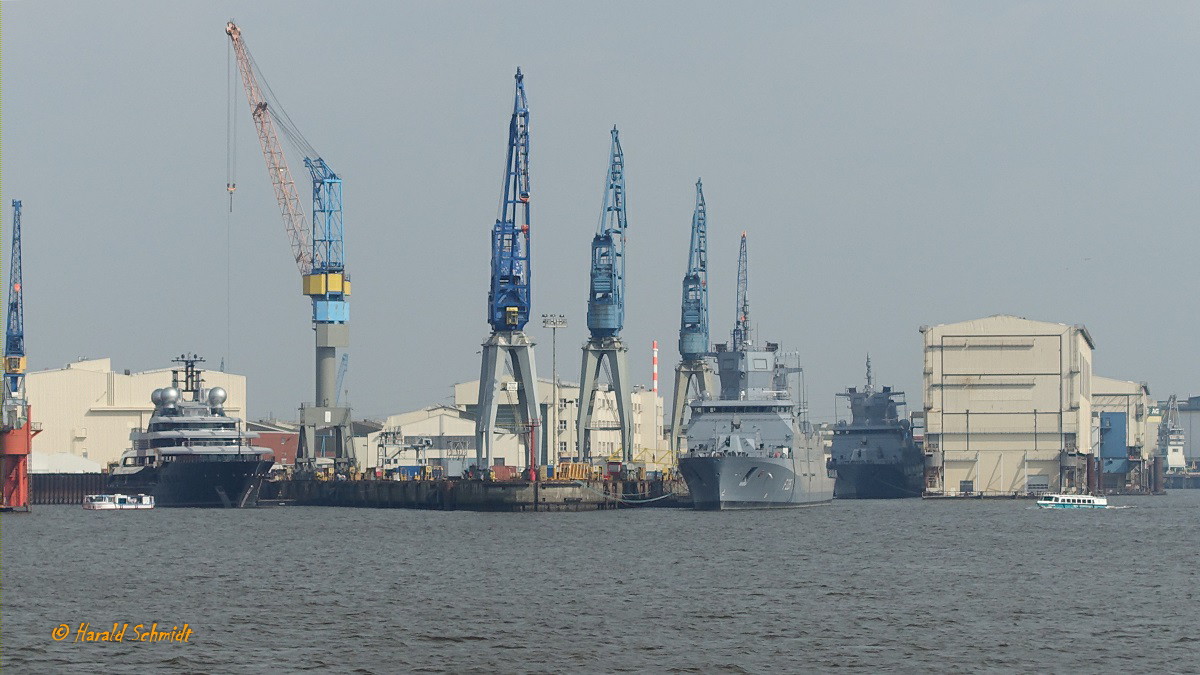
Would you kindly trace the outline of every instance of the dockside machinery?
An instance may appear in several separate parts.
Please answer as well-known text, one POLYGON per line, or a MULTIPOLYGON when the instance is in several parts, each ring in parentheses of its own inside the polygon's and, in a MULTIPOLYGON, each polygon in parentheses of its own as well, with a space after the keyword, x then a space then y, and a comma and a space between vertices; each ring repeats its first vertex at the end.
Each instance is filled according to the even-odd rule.
POLYGON ((623 325, 625 305, 625 251, 627 222, 626 209, 624 157, 616 126, 610 131, 612 136, 603 208, 597 230, 592 242, 587 319, 590 337, 583 347, 579 412, 577 421, 578 457, 585 462, 592 460, 589 428, 592 422, 601 366, 608 361, 612 388, 616 397, 616 409, 621 435, 621 458, 625 464, 633 461, 633 422, 631 414, 631 384, 627 361, 627 349, 619 335, 623 325))
POLYGON ((671 448, 676 457, 683 451, 682 444, 685 408, 693 397, 690 392, 694 386, 698 398, 710 398, 716 390, 714 374, 708 359, 710 355, 707 274, 707 217, 702 182, 698 179, 696 186, 696 201, 692 221, 688 265, 682 283, 681 323, 678 343, 681 361, 676 370, 671 419, 671 448))
POLYGON ((37 433, 30 418, 30 409, 25 390, 26 355, 25 346, 21 228, 22 201, 13 199, 12 243, 11 260, 8 278, 8 296, 5 328, 2 418, 0 426, 0 475, 2 479, 2 496, 0 510, 11 511, 28 511, 30 503, 28 465, 32 439, 37 433))
POLYGON ((533 343, 523 330, 530 316, 531 303, 529 134, 529 112, 522 71, 516 70, 513 110, 510 120, 503 190, 496 221, 491 231, 491 274, 487 305, 487 319, 492 331, 488 339, 483 343, 476 426, 476 467, 486 471, 493 463, 495 434, 502 432, 496 425, 498 398, 505 359, 509 362, 518 396, 520 433, 526 440, 528 469, 532 475, 538 465, 549 464, 548 450, 538 451, 538 429, 540 421, 533 343))
POLYGON ((268 101, 271 88, 260 86, 261 76, 236 24, 229 22, 225 28, 233 48, 269 174, 302 279, 302 293, 310 298, 312 306, 312 325, 315 335, 315 395, 313 403, 301 403, 301 433, 296 459, 296 470, 305 472, 314 470, 319 448, 332 448, 335 467, 343 471, 355 463, 352 447, 351 412, 348 406, 339 405, 337 391, 337 349, 349 347, 349 300, 351 285, 345 266, 342 206, 342 180, 306 140, 276 101, 268 101), (276 129, 276 123, 305 156, 304 163, 311 175, 313 223, 309 226, 276 129))

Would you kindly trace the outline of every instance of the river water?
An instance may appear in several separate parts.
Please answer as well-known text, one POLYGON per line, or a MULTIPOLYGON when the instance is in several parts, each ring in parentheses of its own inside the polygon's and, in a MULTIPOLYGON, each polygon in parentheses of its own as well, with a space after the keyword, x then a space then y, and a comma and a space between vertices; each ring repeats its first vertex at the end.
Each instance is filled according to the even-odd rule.
POLYGON ((1192 672, 1200 671, 1200 635, 1196 627, 1200 530, 1200 491, 1178 490, 1165 497, 1115 497, 1109 501, 1135 508, 1097 511, 1042 511, 1027 501, 841 501, 808 509, 712 513, 659 509, 577 513, 495 514, 297 507, 97 513, 60 505, 2 518, 2 667, 8 672, 449 672, 843 672, 903 671, 1192 672), (188 623, 188 642, 132 642, 133 626, 157 622, 161 630, 188 623), (75 642, 82 621, 99 631, 129 622, 124 642, 75 642), (51 634, 61 623, 71 631, 60 643, 51 634))

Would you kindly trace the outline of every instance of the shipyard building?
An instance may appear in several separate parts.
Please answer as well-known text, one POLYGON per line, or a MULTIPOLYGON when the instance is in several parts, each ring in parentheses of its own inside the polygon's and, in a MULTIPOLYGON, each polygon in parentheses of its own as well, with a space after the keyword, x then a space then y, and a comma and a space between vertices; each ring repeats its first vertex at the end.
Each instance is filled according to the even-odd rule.
POLYGON ((1154 492, 1155 436, 1149 389, 1145 383, 1096 376, 1093 372, 1093 340, 1086 327, 999 315, 962 322, 922 328, 924 359, 923 384, 927 493, 951 496, 1035 494, 1061 491, 1154 492))
POLYGON ((1092 447, 1092 338, 1084 326, 1035 321, 1007 314, 922 328, 924 348, 923 394, 926 417, 926 491, 946 495, 1035 493, 1086 486, 1086 461, 1079 461, 1092 447))
POLYGON ((1156 454, 1157 420, 1150 419, 1153 403, 1147 383, 1142 382, 1124 381, 1095 375, 1092 380, 1092 404, 1096 433, 1097 453, 1100 459, 1101 492, 1137 492, 1152 491, 1154 486, 1154 459, 1156 454))
MULTIPOLYGON (((87 459, 103 467, 119 460, 121 453, 131 446, 131 432, 144 429, 154 409, 150 397, 153 390, 172 385, 171 367, 137 372, 113 370, 109 357, 76 361, 58 369, 29 372, 26 377, 26 389, 31 408, 43 430, 33 438, 31 458, 35 466, 41 465, 41 456, 68 455, 87 459)), ((203 371, 204 387, 223 387, 229 393, 225 409, 230 416, 244 419, 246 414, 246 376, 214 371, 203 371)))
MULTIPOLYGON (((443 467, 446 475, 458 474, 475 460, 475 431, 479 381, 473 380, 453 385, 453 406, 437 405, 390 416, 384 421, 382 430, 368 436, 368 445, 374 449, 362 466, 387 468, 422 463, 443 467)), ((544 428, 537 429, 538 444, 554 462, 577 460, 577 430, 580 390, 578 383, 562 381, 555 387, 552 379, 538 379, 538 407, 544 428)), ((650 469, 667 468, 672 461, 662 424, 663 401, 659 393, 636 387, 632 394, 631 410, 633 415, 634 459, 650 469)), ((501 430, 495 441, 493 462, 522 467, 527 464, 522 436, 528 433, 520 421, 517 383, 509 375, 500 381, 496 424, 501 430)), ((590 434, 593 456, 615 456, 621 451, 615 392, 602 386, 596 397, 590 434)))

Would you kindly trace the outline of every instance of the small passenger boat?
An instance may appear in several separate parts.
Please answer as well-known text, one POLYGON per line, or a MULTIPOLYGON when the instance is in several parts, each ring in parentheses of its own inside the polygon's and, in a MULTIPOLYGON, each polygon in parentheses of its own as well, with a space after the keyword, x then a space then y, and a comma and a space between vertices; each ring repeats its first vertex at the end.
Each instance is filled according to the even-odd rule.
POLYGON ((1041 508, 1109 508, 1106 497, 1093 495, 1077 494, 1072 495, 1064 494, 1049 494, 1042 496, 1036 503, 1041 508))
POLYGON ((85 496, 82 507, 86 510, 135 510, 154 509, 154 496, 142 494, 133 495, 117 494, 99 494, 85 496))

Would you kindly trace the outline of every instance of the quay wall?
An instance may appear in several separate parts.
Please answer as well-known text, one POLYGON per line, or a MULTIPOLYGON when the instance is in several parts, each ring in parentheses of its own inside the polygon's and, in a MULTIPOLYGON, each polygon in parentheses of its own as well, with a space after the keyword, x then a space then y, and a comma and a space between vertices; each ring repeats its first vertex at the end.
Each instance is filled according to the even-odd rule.
POLYGON ((488 511, 587 511, 646 506, 669 507, 691 507, 691 501, 681 480, 545 481, 491 481, 456 479, 414 480, 401 481, 368 479, 364 480, 288 480, 272 481, 264 484, 260 501, 312 506, 488 511))
POLYGON ((30 504, 37 505, 73 504, 81 505, 86 495, 104 492, 105 475, 100 473, 42 473, 40 474, 29 474, 30 484, 30 504))

